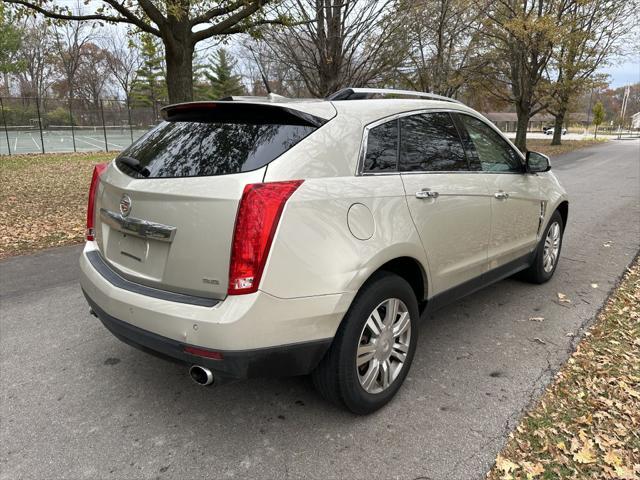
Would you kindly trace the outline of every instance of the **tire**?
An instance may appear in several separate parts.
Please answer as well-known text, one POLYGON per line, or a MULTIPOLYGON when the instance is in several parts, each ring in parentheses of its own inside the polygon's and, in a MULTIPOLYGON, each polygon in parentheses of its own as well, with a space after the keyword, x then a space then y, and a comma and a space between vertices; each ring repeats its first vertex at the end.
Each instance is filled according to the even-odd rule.
POLYGON ((555 211, 551 217, 546 227, 539 243, 536 249, 534 260, 530 267, 522 272, 522 278, 532 283, 541 284, 546 282, 551 279, 557 267, 561 252, 564 229, 563 221, 559 212, 555 211), (552 231, 557 225, 557 249, 552 264, 549 269, 549 259, 545 254, 545 246, 548 239, 551 241, 550 247, 553 247, 555 235, 552 231))
POLYGON ((417 342, 419 315, 418 304, 414 291, 406 280, 392 273, 378 272, 366 283, 357 295, 339 327, 330 349, 312 374, 312 380, 317 390, 328 400, 357 414, 368 414, 377 410, 390 401, 400 388, 411 366, 417 342), (395 306, 398 313, 394 318, 385 314, 395 306), (378 313, 378 319, 388 320, 385 325, 376 320, 374 311, 378 313), (362 364, 358 367, 358 354, 362 364))

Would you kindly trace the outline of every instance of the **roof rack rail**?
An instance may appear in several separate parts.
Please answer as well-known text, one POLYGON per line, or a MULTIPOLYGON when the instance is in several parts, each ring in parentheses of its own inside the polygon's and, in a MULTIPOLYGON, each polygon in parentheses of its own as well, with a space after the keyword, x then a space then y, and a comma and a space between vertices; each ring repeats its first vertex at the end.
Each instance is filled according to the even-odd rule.
POLYGON ((461 104, 461 102, 452 98, 431 93, 406 90, 402 90, 378 88, 355 88, 349 87, 340 90, 328 96, 326 99, 330 101, 345 100, 353 100, 368 99, 376 95, 384 96, 389 95, 400 96, 404 97, 408 96, 434 100, 446 101, 461 104))
POLYGON ((273 93, 270 93, 265 96, 238 96, 234 95, 230 96, 226 96, 218 99, 217 101, 255 101, 255 100, 276 102, 288 98, 288 97, 273 93))

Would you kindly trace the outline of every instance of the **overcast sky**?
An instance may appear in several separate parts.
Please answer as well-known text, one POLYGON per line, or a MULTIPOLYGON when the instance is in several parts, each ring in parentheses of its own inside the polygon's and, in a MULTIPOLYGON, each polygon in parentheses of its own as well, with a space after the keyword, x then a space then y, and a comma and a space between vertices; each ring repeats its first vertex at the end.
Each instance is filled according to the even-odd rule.
POLYGON ((611 79, 610 88, 614 89, 629 84, 640 83, 640 54, 634 58, 629 58, 620 64, 608 67, 602 69, 601 72, 609 74, 611 79))

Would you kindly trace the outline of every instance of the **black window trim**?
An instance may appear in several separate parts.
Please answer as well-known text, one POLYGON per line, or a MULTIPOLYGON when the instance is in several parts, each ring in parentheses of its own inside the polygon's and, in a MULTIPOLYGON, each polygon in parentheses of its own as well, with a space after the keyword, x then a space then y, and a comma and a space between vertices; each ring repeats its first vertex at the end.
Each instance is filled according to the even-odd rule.
MULTIPOLYGON (((489 122, 473 112, 448 108, 436 107, 438 108, 422 109, 400 112, 387 116, 365 125, 363 131, 356 169, 355 176, 362 176, 405 175, 426 174, 481 174, 520 175, 525 172, 524 167, 525 157, 493 123, 489 122), (468 115, 484 123, 498 133, 500 137, 504 139, 509 147, 515 152, 520 159, 523 166, 523 172, 493 172, 478 170, 431 171, 409 171, 401 172, 397 170, 390 172, 370 172, 364 171, 365 161, 369 131, 374 128, 380 125, 394 120, 399 123, 399 118, 426 113, 437 113, 443 112, 449 113, 460 137, 465 154, 467 154, 467 150, 460 131, 460 127, 464 128, 464 125, 459 126, 462 122, 457 118, 457 114, 468 115)), ((399 161, 400 137, 400 128, 398 128, 397 157, 396 166, 399 161)))

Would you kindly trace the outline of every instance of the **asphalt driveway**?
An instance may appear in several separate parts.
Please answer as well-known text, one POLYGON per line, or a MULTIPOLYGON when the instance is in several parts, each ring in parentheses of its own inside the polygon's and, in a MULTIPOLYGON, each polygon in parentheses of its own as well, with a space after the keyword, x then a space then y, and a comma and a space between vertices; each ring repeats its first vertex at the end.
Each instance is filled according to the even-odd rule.
POLYGON ((615 141, 566 155, 554 161, 554 169, 569 192, 571 203, 563 253, 554 280, 540 287, 513 280, 502 281, 443 310, 424 322, 414 364, 402 390, 390 405, 370 417, 355 417, 322 401, 306 379, 253 380, 212 389, 201 388, 191 382, 184 368, 146 355, 117 341, 90 315, 77 283, 78 246, 0 261, 0 479, 261 478, 396 478, 461 479, 482 478, 525 408, 538 395, 570 353, 582 329, 588 324, 640 247, 640 141, 615 141), (565 294, 571 303, 559 302, 558 292, 565 294))

